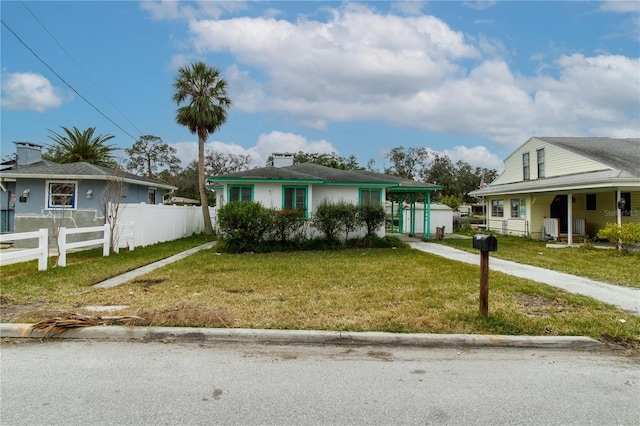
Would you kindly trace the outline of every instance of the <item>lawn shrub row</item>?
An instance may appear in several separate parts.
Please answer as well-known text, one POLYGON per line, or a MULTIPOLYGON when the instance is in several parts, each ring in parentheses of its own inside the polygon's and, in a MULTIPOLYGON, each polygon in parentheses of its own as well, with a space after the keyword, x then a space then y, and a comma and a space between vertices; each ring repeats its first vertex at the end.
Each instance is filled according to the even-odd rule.
POLYGON ((355 247, 390 247, 398 245, 398 240, 377 237, 374 232, 384 223, 385 213, 381 205, 366 204, 358 206, 344 201, 332 202, 325 200, 319 205, 311 220, 305 220, 305 211, 288 209, 279 210, 268 208, 257 202, 229 202, 218 210, 218 224, 222 239, 222 243, 218 248, 228 252, 262 252, 299 249, 307 250, 339 248, 344 246, 355 247), (310 225, 322 233, 324 237, 311 239, 307 238, 310 225), (366 230, 366 237, 357 239, 349 239, 350 235, 359 230, 366 230))

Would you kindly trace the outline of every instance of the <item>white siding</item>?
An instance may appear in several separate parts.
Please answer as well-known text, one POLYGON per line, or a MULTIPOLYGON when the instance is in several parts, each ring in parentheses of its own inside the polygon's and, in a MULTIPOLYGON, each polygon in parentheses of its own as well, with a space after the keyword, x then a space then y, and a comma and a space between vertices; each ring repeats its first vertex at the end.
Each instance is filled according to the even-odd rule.
POLYGON ((519 182, 523 181, 523 154, 528 152, 530 159, 530 180, 538 179, 537 149, 545 149, 545 178, 610 169, 608 167, 594 161, 585 158, 571 152, 547 143, 535 138, 532 138, 523 145, 505 160, 505 170, 492 184, 501 184, 519 182))

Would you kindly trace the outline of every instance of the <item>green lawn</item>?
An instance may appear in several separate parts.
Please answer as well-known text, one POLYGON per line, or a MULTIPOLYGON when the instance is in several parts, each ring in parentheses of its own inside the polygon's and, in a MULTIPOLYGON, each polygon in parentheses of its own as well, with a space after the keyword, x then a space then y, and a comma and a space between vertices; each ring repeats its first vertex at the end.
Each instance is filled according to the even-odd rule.
MULTIPOLYGON (((598 248, 586 249, 578 247, 556 248, 546 248, 546 242, 511 236, 496 235, 498 242, 498 252, 492 252, 490 256, 545 268, 624 286, 640 288, 640 252, 632 252, 626 255, 613 249, 598 248)), ((467 251, 477 253, 479 252, 472 248, 472 239, 447 238, 436 242, 467 251)))
POLYGON ((100 280, 132 268, 134 256, 143 257, 147 250, 165 253, 178 242, 141 249, 102 259, 98 250, 70 255, 70 266, 37 273, 35 263, 2 266, 2 321, 29 322, 44 320, 62 312, 83 312, 81 308, 87 305, 128 305, 127 309, 117 314, 137 315, 145 319, 136 323, 148 325, 404 332, 409 333, 461 333, 527 335, 584 335, 607 340, 612 338, 640 348, 640 318, 587 297, 571 294, 549 286, 499 273, 491 273, 488 317, 480 316, 478 306, 479 276, 477 266, 464 264, 410 249, 368 249, 260 254, 220 254, 212 250, 202 251, 121 286, 108 289, 90 287, 100 280))

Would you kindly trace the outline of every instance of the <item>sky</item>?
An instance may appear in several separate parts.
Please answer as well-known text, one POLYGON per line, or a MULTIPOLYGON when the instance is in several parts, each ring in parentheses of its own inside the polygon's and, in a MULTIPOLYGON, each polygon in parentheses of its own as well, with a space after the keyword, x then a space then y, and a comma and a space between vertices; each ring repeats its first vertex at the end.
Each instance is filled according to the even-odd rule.
POLYGON ((94 126, 98 135, 115 135, 116 156, 125 162, 126 152, 141 135, 154 135, 176 149, 184 167, 197 157, 197 136, 175 122, 177 106, 172 99, 177 69, 200 60, 220 70, 232 102, 225 125, 208 137, 206 149, 251 156, 253 166, 263 166, 273 152, 335 153, 346 158, 352 154, 363 167, 372 159, 377 170, 389 165, 385 156, 393 147, 421 147, 476 166, 503 170, 503 159, 533 136, 565 136, 640 137, 640 1, 431 1, 389 2, 263 1, 259 2, 175 1, 5 1, 0 1, 1 31, 1 93, 0 98, 1 156, 15 153, 14 140, 50 145, 52 132, 63 133, 61 126, 83 130, 94 126))

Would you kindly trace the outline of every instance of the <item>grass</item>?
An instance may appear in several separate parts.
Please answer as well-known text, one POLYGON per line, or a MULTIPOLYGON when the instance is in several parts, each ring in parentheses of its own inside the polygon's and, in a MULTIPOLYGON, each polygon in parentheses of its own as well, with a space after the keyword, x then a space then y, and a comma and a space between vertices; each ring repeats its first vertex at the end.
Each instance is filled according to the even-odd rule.
MULTIPOLYGON (((633 252, 625 254, 612 249, 586 249, 581 247, 553 248, 546 248, 546 242, 511 236, 497 235, 498 243, 498 252, 492 252, 490 256, 525 264, 542 267, 605 282, 629 287, 640 288, 640 252, 633 252)), ((440 243, 465 251, 479 253, 472 246, 472 239, 456 239, 452 238, 438 241, 440 243)))
POLYGON ((97 253, 77 253, 70 256, 70 266, 42 272, 26 271, 25 264, 2 266, 2 321, 33 322, 47 319, 59 312, 83 312, 81 307, 89 305, 128 305, 119 315, 137 315, 144 318, 138 325, 375 331, 414 333, 461 333, 527 335, 585 335, 600 339, 615 339, 640 349, 640 318, 587 297, 571 294, 549 286, 495 272, 490 275, 489 316, 480 316, 478 307, 479 275, 477 267, 406 249, 367 249, 259 254, 218 254, 212 250, 205 250, 118 287, 100 290, 90 286, 102 279, 132 268, 129 255, 151 258, 145 251, 166 252, 179 242, 165 246, 144 248, 105 259, 97 253))

